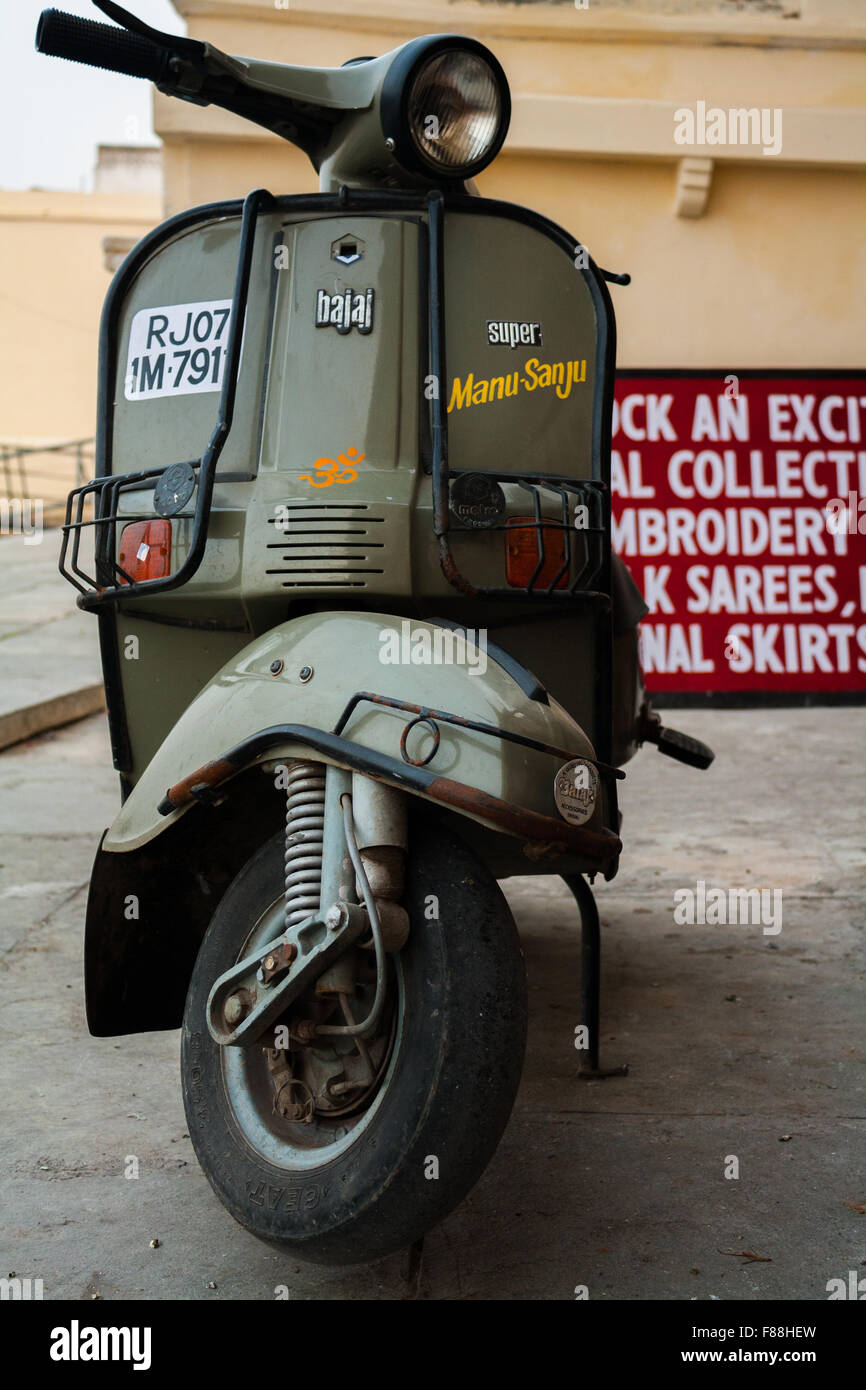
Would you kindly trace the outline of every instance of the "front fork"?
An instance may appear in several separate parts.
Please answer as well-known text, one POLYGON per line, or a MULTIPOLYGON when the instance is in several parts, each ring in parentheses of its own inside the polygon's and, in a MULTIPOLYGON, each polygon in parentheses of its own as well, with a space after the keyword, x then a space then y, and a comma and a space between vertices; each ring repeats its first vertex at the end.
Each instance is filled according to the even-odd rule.
POLYGON ((347 1022, 341 1025, 302 1020, 303 1035, 297 1041, 308 1044, 321 1033, 365 1038, 377 1029, 385 996, 386 953, 400 950, 408 937, 409 919, 399 900, 403 893, 407 839, 405 794, 358 774, 305 759, 275 766, 286 793, 285 888, 283 931, 217 978, 208 999, 207 1022, 213 1040, 224 1046, 250 1046, 261 1042, 264 1034, 315 979, 317 998, 339 997, 347 1022), (350 946, 370 936, 376 960, 377 987, 374 1001, 364 1020, 354 1021, 350 1008, 355 986, 350 946))
MULTIPOLYGON (((323 912, 330 903, 359 899, 366 904, 365 881, 373 900, 387 952, 398 951, 405 944, 409 929, 408 915, 400 903, 404 891, 406 858, 408 847, 406 798, 404 793, 360 774, 329 766, 325 769, 324 814, 324 837, 320 891, 320 906, 323 912), (353 863, 352 841, 362 864, 353 863), (351 814, 347 819, 347 797, 351 814)), ((291 831, 287 814, 287 851, 291 831)))

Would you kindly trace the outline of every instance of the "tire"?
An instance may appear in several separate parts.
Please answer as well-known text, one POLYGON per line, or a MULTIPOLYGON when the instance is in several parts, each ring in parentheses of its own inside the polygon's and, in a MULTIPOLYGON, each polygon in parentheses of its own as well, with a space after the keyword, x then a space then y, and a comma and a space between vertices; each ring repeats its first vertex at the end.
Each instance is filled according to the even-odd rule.
POLYGON ((205 1020, 205 1005, 214 980, 237 960, 253 926, 283 893, 283 835, 274 836, 241 870, 222 900, 203 941, 191 978, 182 1031, 181 1064, 183 1096, 190 1136, 201 1167, 220 1200, 240 1224, 260 1238, 315 1264, 349 1264, 377 1259, 411 1244, 449 1213, 475 1184, 489 1161, 508 1120, 520 1079, 526 1036, 526 986, 523 960, 513 919, 497 883, 461 840, 431 821, 411 819, 405 903, 411 922, 408 942, 393 960, 392 988, 399 1000, 388 1068, 363 1123, 340 1141, 343 1147, 333 1158, 325 1147, 306 1154, 277 1139, 265 1145, 237 1081, 238 1068, 262 1063, 236 1057, 255 1049, 222 1049, 212 1041, 205 1020), (438 919, 424 915, 431 894, 438 898, 438 919))

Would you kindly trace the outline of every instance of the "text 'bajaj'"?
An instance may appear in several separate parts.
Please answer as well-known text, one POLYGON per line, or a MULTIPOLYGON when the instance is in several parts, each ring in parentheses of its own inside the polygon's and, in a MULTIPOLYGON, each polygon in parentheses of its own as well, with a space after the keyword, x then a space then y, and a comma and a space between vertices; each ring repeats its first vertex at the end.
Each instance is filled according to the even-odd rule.
POLYGON ((162 92, 245 116, 304 149, 321 176, 319 194, 280 197, 261 190, 175 215, 134 248, 110 286, 101 329, 97 478, 69 496, 60 567, 98 618, 112 745, 124 803, 97 852, 86 917, 86 985, 89 1028, 99 1037, 182 1026, 182 1084, 191 1140, 210 1183, 229 1211, 254 1234, 317 1262, 368 1261, 413 1242, 460 1201, 483 1171, 507 1122, 520 1078, 526 1030, 525 974, 516 929, 496 880, 513 874, 561 874, 576 895, 583 923, 582 1003, 586 1073, 598 1075, 598 920, 586 875, 614 876, 621 848, 616 791, 621 766, 646 739, 694 766, 709 766, 710 750, 662 726, 643 701, 635 627, 646 608, 610 547, 609 465, 615 326, 604 274, 575 239, 536 213, 477 196, 470 181, 501 149, 511 113, 506 77, 493 55, 471 38, 437 34, 335 69, 308 69, 230 56, 201 41, 159 34, 108 0, 97 1, 116 26, 45 11, 36 38, 41 52, 152 80, 162 92))

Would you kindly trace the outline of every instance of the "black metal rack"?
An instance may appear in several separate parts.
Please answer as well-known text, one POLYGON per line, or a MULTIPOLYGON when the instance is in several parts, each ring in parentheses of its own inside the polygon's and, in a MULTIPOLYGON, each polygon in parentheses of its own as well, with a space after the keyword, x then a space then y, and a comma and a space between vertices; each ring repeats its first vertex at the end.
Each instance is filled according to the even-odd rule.
MULTIPOLYGON (((448 530, 440 535, 440 554, 450 582, 463 591, 484 598, 509 596, 574 598, 579 591, 587 592, 603 570, 605 562, 604 500, 608 490, 602 480, 576 480, 561 476, 484 471, 481 476, 488 481, 519 487, 529 494, 533 513, 532 521, 510 517, 501 524, 484 525, 481 534, 527 531, 533 532, 538 562, 525 586, 473 586, 458 572, 447 537, 456 533, 479 535, 479 528, 458 522, 450 514, 448 530), (551 580, 540 582, 548 563, 545 533, 562 536, 562 562, 551 580), (578 527, 569 516, 569 500, 586 508, 591 524, 578 527), (561 510, 558 518, 542 512, 543 497, 553 497, 561 510), (584 559, 577 563, 578 539, 584 539, 584 559)), ((467 470, 448 470, 449 486, 462 477, 480 476, 467 470)))

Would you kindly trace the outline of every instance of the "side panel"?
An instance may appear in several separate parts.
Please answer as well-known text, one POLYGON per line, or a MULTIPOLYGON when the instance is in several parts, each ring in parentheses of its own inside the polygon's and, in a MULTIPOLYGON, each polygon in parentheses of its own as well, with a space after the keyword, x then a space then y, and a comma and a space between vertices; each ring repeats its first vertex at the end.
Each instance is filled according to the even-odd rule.
MULTIPOLYGON (((157 229, 136 248, 115 277, 106 300, 101 329, 98 474, 116 476, 201 458, 217 420, 239 245, 241 204, 227 203, 190 211, 157 229)), ((192 581, 179 590, 104 611, 99 620, 114 758, 127 793, 183 708, 220 665, 250 638, 240 588, 244 506, 253 474, 266 356, 266 338, 254 332, 245 334, 234 424, 219 461, 204 562, 192 581)), ((265 322, 272 292, 268 218, 262 218, 254 249, 247 320, 265 322)), ((120 494, 120 520, 154 514, 153 482, 120 494)), ((172 569, 178 568, 187 552, 191 532, 190 506, 172 521, 172 569)))
POLYGON ((599 477, 599 460, 593 457, 593 413, 603 365, 598 359, 599 323, 588 281, 550 237, 519 221, 504 217, 460 213, 445 216, 446 381, 443 385, 448 412, 449 466, 453 469, 551 473, 580 478, 599 477))
MULTIPOLYGON (((422 232, 418 219, 372 216, 312 216, 283 199, 278 209, 258 216, 235 413, 218 468, 203 563, 183 588, 128 601, 101 619, 117 761, 128 791, 189 702, 224 662, 253 636, 286 619, 297 600, 327 602, 338 593, 409 601, 411 590, 408 516, 416 498, 419 450, 419 274, 422 232), (366 317, 343 333, 330 318, 347 293, 366 304, 366 317), (329 479, 327 465, 348 457, 355 467, 340 467, 340 482, 329 479), (343 247, 354 246, 357 259, 345 265, 333 257, 343 247)), ((104 320, 102 389, 103 473, 118 475, 202 457, 217 416, 239 243, 240 209, 226 204, 226 210, 170 234, 171 223, 114 283, 104 320)), ((154 514, 152 481, 119 496, 120 522, 154 514)), ((183 563, 191 533, 190 505, 172 520, 172 570, 183 563)))
MULTIPOLYGON (((181 232, 158 248, 138 272, 123 299, 117 330, 110 472, 118 474, 201 457, 215 424, 229 328, 240 232, 240 216, 223 216, 181 232)), ((259 218, 250 284, 239 386, 233 426, 219 462, 218 474, 254 471, 267 344, 266 327, 274 268, 271 246, 276 217, 268 214, 259 218)))

